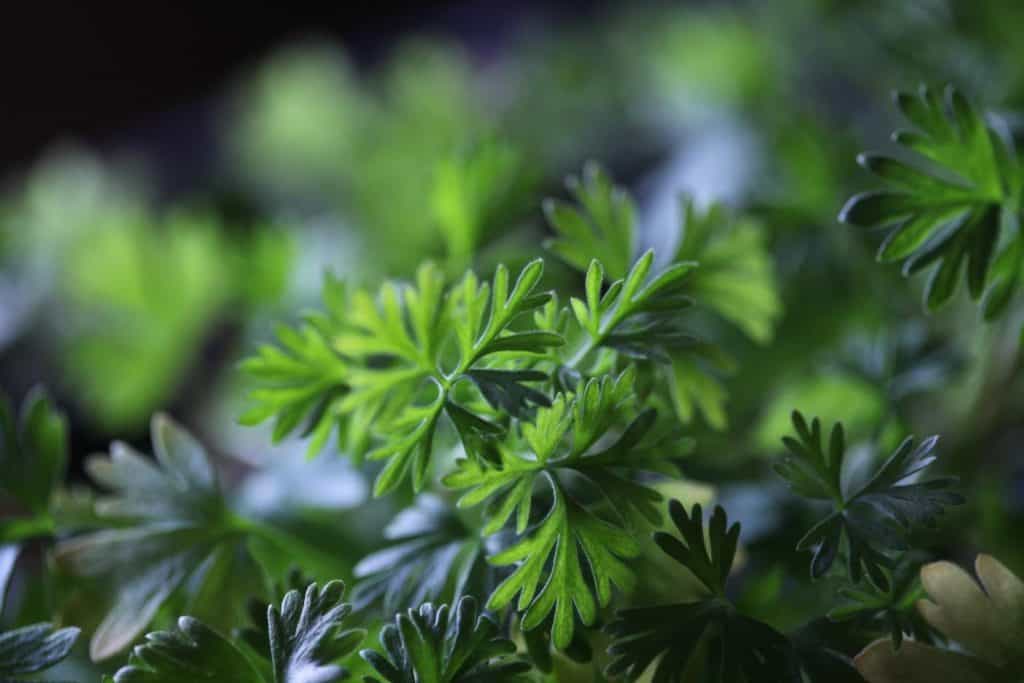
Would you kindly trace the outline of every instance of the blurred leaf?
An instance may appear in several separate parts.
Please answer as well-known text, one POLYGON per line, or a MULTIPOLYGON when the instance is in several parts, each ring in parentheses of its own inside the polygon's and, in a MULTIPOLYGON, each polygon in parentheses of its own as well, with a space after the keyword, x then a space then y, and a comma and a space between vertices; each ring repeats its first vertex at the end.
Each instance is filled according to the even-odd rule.
POLYGON ((916 603, 925 594, 917 577, 920 566, 919 554, 909 553, 899 558, 892 572, 887 589, 882 589, 869 582, 856 583, 843 581, 837 591, 843 602, 827 612, 830 620, 841 622, 850 622, 874 630, 888 631, 895 650, 901 646, 905 635, 909 635, 920 641, 927 641, 932 635, 932 631, 917 612, 916 603))
POLYGON ((8 544, 6 545, 0 545, 0 614, 2 614, 9 581, 13 573, 20 551, 20 546, 16 544, 8 544))
POLYGON ((237 169, 245 178, 277 191, 306 196, 316 191, 337 192, 347 177, 349 165, 353 163, 361 123, 368 106, 345 55, 328 45, 315 43, 288 47, 271 56, 236 95, 236 111, 228 132, 237 169))
POLYGON ((454 44, 421 40, 402 41, 382 64, 364 75, 355 74, 346 56, 330 46, 314 44, 288 49, 274 56, 242 91, 232 128, 237 169, 263 193, 330 205, 342 223, 356 231, 355 247, 371 258, 356 258, 357 268, 372 275, 410 273, 423 257, 443 257, 445 244, 456 268, 464 268, 482 231, 473 239, 462 220, 480 221, 482 205, 505 194, 511 186, 504 160, 483 157, 464 166, 458 160, 464 151, 493 137, 493 126, 475 84, 467 56, 454 44))
POLYGON ((835 644, 828 639, 827 629, 823 627, 824 619, 814 619, 793 633, 789 637, 798 658, 806 680, 816 683, 820 682, 837 683, 865 683, 863 679, 856 669, 852 660, 841 651, 835 648, 835 644))
POLYGON ((672 358, 670 367, 666 371, 670 377, 669 391, 676 415, 680 421, 687 424, 692 423, 698 412, 711 429, 720 430, 726 429, 728 422, 726 407, 728 393, 718 374, 731 365, 712 349, 708 349, 711 353, 711 359, 702 359, 696 353, 692 356, 677 355, 672 358))
POLYGON ((549 224, 558 236, 545 245, 560 258, 578 270, 585 271, 593 260, 599 261, 613 280, 625 277, 633 261, 635 245, 635 210, 632 200, 626 192, 615 186, 601 167, 593 161, 584 166, 582 178, 570 177, 565 182, 582 209, 578 209, 558 200, 548 199, 543 206, 549 224))
MULTIPOLYGON (((187 432, 165 416, 159 414, 152 419, 152 440, 156 457, 156 465, 120 441, 112 444, 109 458, 94 455, 86 465, 93 478, 114 493, 96 502, 97 512, 116 526, 60 542, 55 553, 58 564, 76 576, 106 578, 117 597, 90 642, 90 653, 94 660, 106 659, 127 647, 149 624, 160 607, 182 586, 195 579, 195 572, 208 570, 211 565, 205 560, 243 533, 225 506, 214 469, 204 448, 187 432)), ((222 607, 231 602, 221 593, 222 607)), ((232 584, 224 581, 222 590, 232 584)))
POLYGON ((7 631, 0 631, 0 679, 16 683, 16 680, 9 677, 36 673, 52 667, 68 656, 79 634, 79 629, 72 627, 54 630, 53 625, 42 623, 7 631))
POLYGON ((926 392, 939 390, 955 380, 966 364, 965 354, 953 340, 932 330, 915 320, 896 326, 890 326, 874 333, 856 334, 845 342, 838 353, 836 363, 844 374, 852 374, 876 386, 884 386, 887 399, 892 402, 901 402, 926 392))
POLYGON ((62 482, 66 471, 68 456, 67 434, 68 430, 67 417, 56 408, 42 387, 36 387, 26 397, 21 408, 20 415, 16 415, 7 396, 0 394, 0 486, 36 518, 45 519, 49 517, 51 499, 55 490, 62 482))
POLYGON ((763 344, 771 341, 776 323, 782 311, 772 258, 765 243, 765 227, 750 218, 733 218, 723 204, 713 204, 704 212, 698 212, 692 198, 684 195, 680 198, 681 232, 674 261, 696 261, 699 265, 688 281, 688 291, 700 305, 710 309, 739 328, 754 341, 763 344))
POLYGON ((778 435, 790 429, 793 411, 812 412, 824 421, 842 421, 847 434, 852 439, 868 438, 885 418, 886 401, 877 384, 850 373, 822 372, 814 376, 789 379, 765 404, 756 428, 756 441, 759 448, 768 451, 776 451, 778 446, 778 435))
POLYGON ((170 397, 178 381, 196 355, 218 313, 232 302, 262 296, 258 290, 275 289, 281 285, 272 281, 281 264, 267 263, 267 251, 239 246, 222 238, 219 219, 198 211, 175 211, 161 218, 139 209, 110 216, 89 235, 88 247, 70 253, 63 275, 63 295, 71 307, 63 353, 69 383, 81 396, 81 402, 93 418, 112 431, 135 426, 170 397))
POLYGON ((456 604, 466 594, 480 595, 489 593, 496 584, 496 571, 484 562, 484 542, 476 531, 469 529, 437 496, 421 495, 413 506, 403 510, 384 528, 384 537, 394 543, 365 557, 356 565, 354 572, 359 581, 352 593, 353 603, 357 611, 378 603, 383 613, 390 614, 427 602, 456 604))
POLYGON ((488 228, 487 222, 520 179, 525 177, 529 171, 523 164, 518 150, 507 143, 487 140, 469 152, 440 159, 435 169, 431 196, 433 213, 441 235, 447 246, 447 257, 451 268, 461 270, 470 264, 488 228))

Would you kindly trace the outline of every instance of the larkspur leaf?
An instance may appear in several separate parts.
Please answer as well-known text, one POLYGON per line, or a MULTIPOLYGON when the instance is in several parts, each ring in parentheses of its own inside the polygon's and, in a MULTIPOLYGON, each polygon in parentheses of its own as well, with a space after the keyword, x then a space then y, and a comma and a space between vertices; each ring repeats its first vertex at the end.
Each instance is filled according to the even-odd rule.
MULTIPOLYGON (((481 680, 505 683, 523 680, 532 667, 527 661, 515 655, 515 644, 500 636, 498 626, 487 614, 479 614, 475 600, 467 595, 450 612, 448 604, 435 607, 431 602, 398 614, 393 624, 387 624, 381 632, 380 641, 384 654, 374 650, 364 649, 360 654, 376 671, 382 680, 388 683, 468 683, 481 680)), ((369 681, 379 680, 368 676, 369 681)))
MULTIPOLYGON (((964 96, 950 85, 942 95, 922 85, 918 93, 896 93, 895 102, 903 117, 917 129, 894 132, 893 141, 908 152, 908 160, 881 153, 865 153, 858 156, 859 164, 883 181, 886 189, 859 194, 849 200, 839 215, 841 221, 861 226, 890 229, 878 252, 878 261, 903 261, 905 276, 932 266, 924 300, 927 310, 936 310, 954 295, 963 270, 971 297, 978 300, 994 278, 992 258, 1000 238, 1003 213, 1012 213, 1021 191, 1021 179, 1015 153, 964 96)), ((994 306, 985 306, 986 318, 996 317, 1010 289, 1001 285, 994 306)))
POLYGON ((874 584, 884 590, 889 590, 889 570, 894 567, 893 552, 908 549, 908 534, 922 526, 934 526, 946 507, 962 504, 965 498, 952 490, 957 481, 950 478, 921 479, 916 478, 936 460, 935 449, 937 437, 933 436, 916 445, 912 437, 906 438, 863 485, 853 491, 845 491, 841 483, 846 453, 841 423, 834 424, 827 450, 824 446, 820 420, 815 418, 809 426, 800 412, 793 412, 792 421, 798 438, 784 437, 783 442, 790 454, 774 467, 794 492, 805 498, 831 501, 832 511, 807 532, 799 542, 796 548, 812 551, 811 576, 818 579, 829 572, 838 556, 845 538, 849 576, 856 582, 866 573, 874 584))

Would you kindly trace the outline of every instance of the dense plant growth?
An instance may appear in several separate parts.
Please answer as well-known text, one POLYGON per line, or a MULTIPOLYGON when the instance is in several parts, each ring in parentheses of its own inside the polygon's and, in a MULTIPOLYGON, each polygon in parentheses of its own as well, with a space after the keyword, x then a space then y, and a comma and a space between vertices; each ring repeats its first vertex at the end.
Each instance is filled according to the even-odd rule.
MULTIPOLYGON (((266 72, 244 94, 253 111, 237 126, 234 152, 258 194, 307 193, 339 203, 367 226, 350 248, 365 263, 325 274, 315 293, 278 304, 294 259, 316 247, 292 243, 280 215, 231 237, 217 232, 218 208, 168 212, 100 186, 90 199, 62 199, 90 218, 89 253, 110 271, 81 263, 73 238, 53 232, 58 265, 46 277, 55 310, 88 300, 62 334, 57 397, 70 397, 71 420, 44 389, 0 404, 0 546, 0 681, 97 679, 113 683, 329 683, 351 678, 392 683, 621 680, 689 683, 1014 682, 1024 681, 1024 582, 1019 578, 1019 501, 980 465, 996 434, 1013 433, 1021 263, 1021 172, 1012 127, 950 86, 895 94, 903 122, 886 151, 856 157, 883 187, 856 193, 844 205, 815 144, 847 150, 839 135, 789 144, 776 139, 780 178, 793 157, 817 157, 821 194, 791 181, 785 202, 765 194, 730 206, 672 186, 667 240, 645 228, 652 212, 603 165, 586 161, 561 190, 544 191, 561 148, 511 113, 498 122, 476 108, 462 61, 420 46, 370 88, 344 69, 322 73, 293 56, 276 66, 318 107, 300 108, 322 138, 281 140, 271 92, 281 73, 266 72), (210 419, 179 401, 159 411, 214 320, 255 320, 229 373, 230 397, 210 419), (100 455, 73 452, 75 419, 127 430, 100 455), (210 421, 237 421, 235 441, 216 436, 210 421), (230 450, 270 451, 270 460, 223 458, 230 450), (906 276, 929 271, 925 286, 887 274, 894 261, 906 276), (818 226, 848 223, 835 243, 818 226), (955 296, 961 279, 981 314, 955 296), (407 128, 409 117, 435 128, 430 136, 407 128), (361 159, 364 169, 332 166, 342 156, 361 159), (316 100, 317 89, 341 93, 336 102, 316 100), (976 554, 976 579, 958 565, 976 554), (396 157, 414 171, 396 176, 396 157)), ((3 214, 43 225, 29 191, 3 214)), ((718 96, 762 101, 753 80, 746 91, 718 96)), ((665 75, 656 59, 633 69, 665 75)), ((194 379, 213 394, 214 378, 194 379)))

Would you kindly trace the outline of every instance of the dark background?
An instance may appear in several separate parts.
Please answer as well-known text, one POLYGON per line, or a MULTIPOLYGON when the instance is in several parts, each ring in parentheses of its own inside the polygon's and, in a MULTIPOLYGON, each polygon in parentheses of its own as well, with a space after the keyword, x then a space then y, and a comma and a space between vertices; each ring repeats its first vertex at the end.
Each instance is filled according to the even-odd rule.
POLYGON ((17 2, 0 14, 0 81, 4 90, 0 102, 0 179, 26 166, 52 141, 69 138, 102 148, 129 137, 134 145, 158 146, 162 160, 176 159, 184 164, 195 151, 196 127, 202 127, 204 106, 222 85, 282 42, 307 36, 332 37, 341 40, 357 65, 370 65, 399 37, 414 31, 457 36, 485 53, 520 16, 529 15, 543 20, 583 19, 604 4, 594 1, 445 2, 437 0, 419 2, 245 3, 233 8, 206 2, 89 3, 69 1, 61 2, 17 2))
MULTIPOLYGON (((158 160, 159 192, 169 198, 203 186, 214 165, 217 132, 212 114, 225 87, 240 79, 278 47, 310 36, 341 43, 357 68, 369 68, 385 58, 394 44, 412 33, 457 39, 483 58, 500 50, 502 39, 520 26, 523 19, 552 23, 579 22, 598 15, 609 4, 591 0, 456 1, 295 3, 125 2, 88 3, 68 1, 19 2, 0 13, 0 187, 14 186, 32 163, 58 142, 71 141, 105 157, 125 148, 158 160)), ((225 362, 225 354, 238 341, 235 327, 220 327, 210 332, 197 361, 168 410, 183 409, 207 389, 207 366, 225 362)), ((0 367, 0 384, 20 397, 44 375, 33 340, 9 348, 0 367)), ((112 435, 94 429, 71 401, 62 401, 71 415, 72 477, 82 479, 82 455, 104 449, 112 435)), ((144 424, 136 432, 117 435, 143 445, 148 433, 144 424)))

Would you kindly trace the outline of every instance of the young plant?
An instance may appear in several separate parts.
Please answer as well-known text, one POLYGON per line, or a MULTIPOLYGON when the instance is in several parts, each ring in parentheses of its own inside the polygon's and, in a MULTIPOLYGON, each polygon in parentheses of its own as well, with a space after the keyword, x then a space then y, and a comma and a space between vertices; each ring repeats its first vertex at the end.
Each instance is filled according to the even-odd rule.
MULTIPOLYGON (((936 438, 904 441, 869 473, 855 471, 841 422, 825 437, 821 423, 793 411, 788 453, 774 468, 796 494, 820 504, 823 516, 796 546, 812 552, 810 577, 840 576, 840 605, 804 607, 798 620, 765 617, 743 591, 757 591, 758 545, 740 549, 740 529, 717 504, 707 520, 702 505, 685 506, 675 498, 693 495, 682 475, 701 477, 721 465, 717 460, 688 461, 696 443, 681 429, 687 424, 716 446, 745 444, 724 434, 732 344, 768 345, 783 314, 770 243, 759 221, 714 204, 703 212, 682 196, 677 244, 666 255, 640 250, 637 210, 630 196, 592 163, 570 185, 576 204, 551 199, 543 207, 554 234, 547 248, 570 267, 546 276, 543 257, 450 278, 452 263, 472 263, 501 180, 520 161, 492 147, 438 169, 432 207, 448 238, 449 264, 421 264, 410 281, 394 279, 369 287, 328 277, 319 309, 240 364, 252 387, 242 424, 271 423, 270 441, 303 436, 310 456, 336 449, 374 478, 372 493, 394 509, 359 509, 359 522, 380 520, 384 540, 350 564, 254 516, 232 496, 205 447, 165 415, 152 418, 153 459, 120 442, 86 462, 87 472, 106 491, 91 507, 90 528, 76 535, 53 522, 52 499, 66 462, 66 423, 41 394, 31 395, 19 424, 5 405, 0 412, 0 473, 28 516, 3 526, 4 542, 40 533, 58 535, 55 562, 86 594, 107 593, 88 651, 95 661, 132 651, 110 680, 116 683, 176 683, 201 679, 245 683, 333 683, 353 674, 390 683, 476 683, 570 678, 572 666, 614 679, 720 683, 887 682, 910 661, 946 662, 1011 681, 1020 664, 1012 648, 1020 582, 999 565, 978 565, 985 592, 942 565, 927 565, 917 584, 916 533, 964 501, 951 477, 924 478, 936 459, 936 438), (990 613, 965 617, 951 593, 971 596, 990 613), (971 655, 940 648, 939 633, 966 646, 971 655), (910 608, 924 590, 932 598, 918 619, 910 608), (380 649, 357 650, 369 632, 379 632, 380 649), (349 605, 337 576, 357 580, 349 605), (849 656, 883 633, 890 638, 871 645, 854 661, 849 656), (980 640, 964 624, 986 628, 980 640)), ((978 114, 953 92, 945 113, 927 91, 918 100, 900 99, 905 114, 923 131, 899 139, 964 178, 882 157, 864 161, 901 189, 857 198, 843 214, 850 220, 887 224, 902 221, 882 252, 919 265, 941 261, 927 297, 936 305, 948 298, 965 259, 972 292, 988 282, 996 215, 1016 211, 1016 165, 978 114)), ((37 672, 67 655, 78 631, 41 625, 0 633, 0 676, 37 672)), ((785 602, 790 583, 821 591, 804 576, 781 582, 760 601, 785 602)), ((0 548, 0 588, 12 572, 16 550, 0 548)), ((994 273, 988 301, 1004 296, 994 273)))

